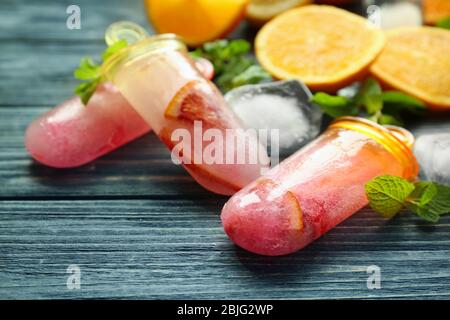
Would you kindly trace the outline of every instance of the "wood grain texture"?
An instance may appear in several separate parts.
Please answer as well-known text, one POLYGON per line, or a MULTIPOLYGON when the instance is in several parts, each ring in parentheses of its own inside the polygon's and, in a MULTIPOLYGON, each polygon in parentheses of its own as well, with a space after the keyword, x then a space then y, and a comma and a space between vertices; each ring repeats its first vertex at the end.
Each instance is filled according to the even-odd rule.
POLYGON ((119 201, 5 201, 0 204, 0 296, 4 298, 229 298, 306 298, 448 298, 450 294, 450 262, 448 258, 450 251, 450 217, 445 217, 438 226, 433 227, 407 215, 388 222, 367 211, 362 211, 301 252, 286 257, 268 258, 247 253, 231 244, 222 231, 219 215, 223 200, 149 200, 119 201), (81 289, 72 291, 66 288, 66 268, 73 263, 81 268, 81 289), (382 269, 382 290, 367 290, 367 267, 376 264, 382 269))
MULTIPOLYGON (((444 217, 438 225, 431 226, 406 213, 391 221, 385 221, 369 210, 363 210, 302 251, 286 257, 270 258, 253 255, 235 247, 224 234, 220 222, 219 213, 226 198, 212 195, 196 184, 183 169, 172 164, 167 150, 152 133, 86 166, 71 170, 54 170, 35 163, 28 156, 23 146, 23 132, 30 121, 53 106, 70 97, 76 82, 72 77, 72 71, 83 55, 98 55, 103 48, 103 31, 113 21, 125 19, 147 24, 141 0, 75 1, 43 0, 39 1, 1 0, 0 5, 0 160, 0 299, 51 298, 235 298, 313 299, 332 298, 448 299, 450 295, 450 217, 444 217), (78 4, 82 10, 82 30, 68 31, 65 25, 65 9, 70 4, 78 4), (66 288, 66 269, 72 263, 81 267, 82 290, 71 291, 66 288), (382 290, 368 290, 366 267, 374 264, 380 266, 382 274, 382 290)), ((450 119, 445 115, 417 123, 411 123, 410 128, 418 135, 434 132, 450 131, 450 119)), ((233 37, 253 37, 254 32, 243 23, 233 37)))

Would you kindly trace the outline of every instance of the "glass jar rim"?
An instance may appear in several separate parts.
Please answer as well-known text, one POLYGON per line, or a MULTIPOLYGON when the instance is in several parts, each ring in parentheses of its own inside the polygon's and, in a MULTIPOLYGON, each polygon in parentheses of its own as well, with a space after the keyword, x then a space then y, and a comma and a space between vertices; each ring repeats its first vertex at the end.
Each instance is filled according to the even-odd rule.
POLYGON ((101 71, 104 77, 108 80, 112 80, 117 69, 117 68, 125 63, 129 63, 137 59, 165 51, 177 50, 187 52, 187 47, 177 35, 173 34, 159 34, 161 35, 150 36, 144 39, 126 47, 120 50, 114 54, 103 63, 101 71))
POLYGON ((407 130, 403 128, 395 126, 383 126, 367 119, 356 117, 341 117, 336 119, 331 123, 330 128, 343 128, 359 132, 374 140, 380 144, 396 158, 402 165, 404 169, 404 178, 411 180, 413 180, 417 178, 419 171, 419 165, 417 160, 412 151, 415 140, 414 136, 407 130))

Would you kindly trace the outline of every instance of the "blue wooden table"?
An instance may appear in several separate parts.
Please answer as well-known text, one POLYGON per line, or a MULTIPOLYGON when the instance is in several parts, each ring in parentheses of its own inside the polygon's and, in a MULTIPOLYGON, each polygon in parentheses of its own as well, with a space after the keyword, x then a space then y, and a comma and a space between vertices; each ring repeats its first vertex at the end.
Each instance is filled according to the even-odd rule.
MULTIPOLYGON (((71 75, 83 55, 98 54, 104 49, 103 32, 113 21, 127 19, 148 26, 141 1, 55 1, 1 0, 0 6, 0 299, 51 298, 142 298, 146 299, 211 298, 339 299, 343 298, 446 299, 450 297, 450 217, 444 217, 438 225, 431 226, 407 212, 388 222, 366 208, 302 251, 285 257, 271 258, 253 255, 234 246, 225 235, 221 226, 219 215, 226 198, 216 196, 202 189, 180 168, 171 163, 169 153, 154 135, 150 134, 86 166, 71 170, 54 170, 35 163, 28 156, 23 146, 23 134, 27 124, 40 114, 69 97, 76 82, 71 75), (77 3, 81 8, 82 30, 67 30, 66 25, 66 7, 77 3), (381 272, 381 289, 368 289, 368 266, 377 265, 381 272), (79 267, 81 283, 80 290, 67 288, 68 266, 79 267)), ((410 125, 417 135, 434 131, 450 131, 450 119, 442 117, 410 125)), ((243 23, 234 37, 252 36, 253 32, 243 23)))

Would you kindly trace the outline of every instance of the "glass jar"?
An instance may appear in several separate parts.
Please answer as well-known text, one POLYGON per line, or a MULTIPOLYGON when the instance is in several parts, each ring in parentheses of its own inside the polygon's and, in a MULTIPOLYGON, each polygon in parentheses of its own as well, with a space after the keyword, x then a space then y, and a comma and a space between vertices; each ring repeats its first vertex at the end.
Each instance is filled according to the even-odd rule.
MULTIPOLYGON (((234 143, 225 143, 228 131, 235 131, 239 133, 242 126, 230 109, 226 105, 222 95, 216 87, 201 74, 188 54, 187 48, 175 35, 165 34, 143 38, 118 52, 104 63, 102 71, 106 78, 114 84, 172 152, 172 159, 177 165, 181 163, 194 179, 207 189, 220 194, 231 195, 261 175, 262 170, 268 167, 269 161, 265 149, 258 141, 256 135, 248 135, 234 143), (212 159, 205 159, 204 151, 220 138, 223 145, 218 144, 212 159), (246 161, 238 163, 229 159, 234 158, 239 152, 244 154, 246 161)), ((122 28, 115 28, 113 33, 121 33, 133 37, 135 30, 128 27, 122 28)))
POLYGON ((415 138, 405 129, 391 126, 387 128, 361 118, 344 117, 336 120, 322 135, 236 194, 225 204, 221 217, 225 231, 236 244, 249 251, 265 255, 282 255, 294 252, 304 247, 368 204, 364 187, 367 182, 380 175, 389 174, 412 180, 418 175, 418 164, 411 150, 415 138))

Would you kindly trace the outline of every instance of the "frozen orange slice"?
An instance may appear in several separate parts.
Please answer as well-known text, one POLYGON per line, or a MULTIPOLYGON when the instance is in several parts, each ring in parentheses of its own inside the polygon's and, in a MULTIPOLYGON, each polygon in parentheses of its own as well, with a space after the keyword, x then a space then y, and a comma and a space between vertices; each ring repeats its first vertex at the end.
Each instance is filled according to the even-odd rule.
POLYGON ((288 191, 285 195, 285 208, 288 209, 291 214, 290 218, 290 222, 293 229, 298 230, 302 230, 304 226, 303 223, 303 214, 302 209, 298 200, 294 193, 290 191, 288 191))
POLYGON ((371 67, 371 73, 383 83, 387 86, 403 91, 423 101, 433 109, 450 109, 450 32, 446 30, 432 27, 412 27, 392 30, 387 33, 387 43, 386 47, 371 67))
POLYGON ((171 101, 165 111, 165 116, 171 118, 181 119, 193 121, 202 121, 204 125, 220 128, 227 128, 229 119, 222 111, 225 103, 221 95, 213 85, 207 81, 202 79, 203 80, 192 80, 182 87, 171 101))
POLYGON ((312 3, 314 0, 251 0, 247 8, 246 15, 247 19, 253 24, 257 25, 261 25, 265 23, 277 15, 285 11, 298 6, 312 3))
POLYGON ((423 6, 424 20, 426 24, 434 25, 442 19, 447 18, 445 17, 450 17, 450 0, 423 0, 423 6))
POLYGON ((385 43, 385 38, 383 32, 370 25, 365 19, 347 11, 332 6, 320 5, 308 5, 290 10, 276 17, 265 25, 257 35, 255 45, 258 61, 275 77, 281 79, 297 79, 302 81, 313 90, 332 92, 359 79, 365 75, 369 66, 381 51, 385 43))
POLYGON ((244 16, 246 6, 249 0, 146 0, 146 3, 148 15, 156 31, 160 33, 174 33, 180 36, 189 45, 194 46, 226 36, 230 32, 237 26, 244 16))

